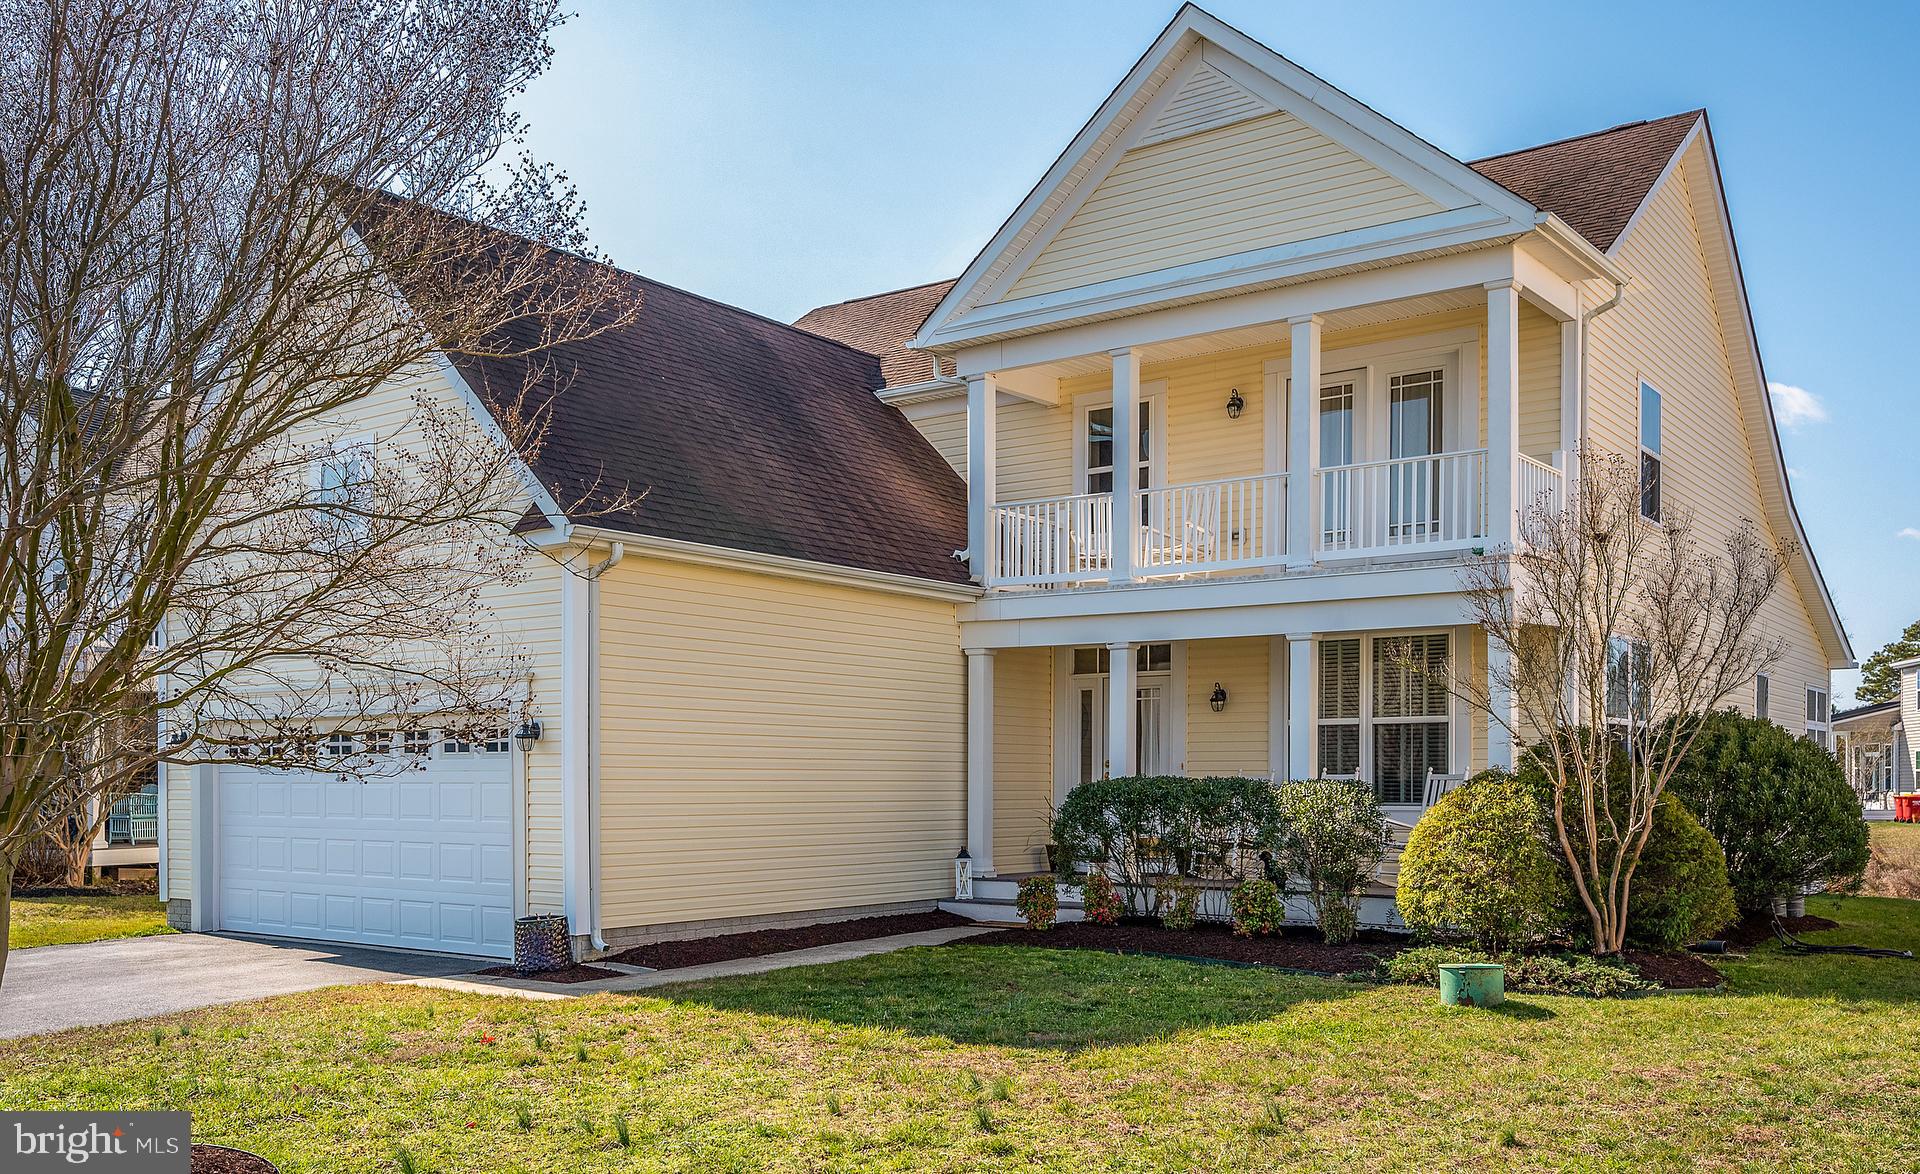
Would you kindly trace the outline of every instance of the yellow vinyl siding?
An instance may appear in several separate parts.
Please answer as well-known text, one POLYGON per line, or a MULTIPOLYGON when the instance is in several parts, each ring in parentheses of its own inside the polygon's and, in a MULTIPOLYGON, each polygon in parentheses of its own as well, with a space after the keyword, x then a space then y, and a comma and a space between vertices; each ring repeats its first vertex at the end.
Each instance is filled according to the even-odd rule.
POLYGON ((1006 294, 1010 300, 1420 216, 1441 210, 1439 205, 1287 113, 1274 114, 1135 149, 1125 155, 1006 294))
POLYGON ((995 654, 994 757, 994 868, 1000 873, 1041 870, 1045 867, 1044 845, 1048 842, 1053 796, 1053 653, 1051 649, 1003 650, 995 654))
POLYGON ((951 894, 951 862, 964 837, 964 674, 954 604, 920 597, 630 556, 601 579, 599 654, 601 918, 612 929, 942 898, 951 894))
POLYGON ((1185 773, 1191 776, 1266 774, 1271 770, 1269 751, 1269 638, 1246 638, 1192 641, 1187 644, 1187 723, 1185 773), (1212 711, 1209 699, 1217 682, 1228 692, 1228 705, 1220 714, 1212 711))
MULTIPOLYGON (((1593 320, 1590 339, 1587 415, 1590 440, 1599 448, 1638 460, 1639 383, 1644 378, 1662 393, 1663 508, 1692 510, 1700 539, 1712 550, 1747 519, 1766 524, 1755 454, 1750 449, 1741 400, 1732 378, 1691 199, 1690 186, 1710 182, 1697 149, 1655 192, 1640 219, 1620 245, 1616 256, 1633 280, 1620 307, 1593 320)), ((1784 578, 1760 617, 1765 631, 1785 643, 1783 659, 1771 669, 1770 718, 1794 733, 1805 732, 1805 687, 1827 685, 1830 673, 1805 603, 1791 578, 1784 578)), ((1751 714, 1753 688, 1749 683, 1730 700, 1751 714)))
POLYGON ((1529 302, 1522 300, 1519 319, 1519 375, 1520 417, 1518 431, 1520 451, 1548 463, 1552 454, 1560 448, 1561 325, 1529 302))
POLYGON ((1272 111, 1270 104, 1246 90, 1212 65, 1202 61, 1194 70, 1140 138, 1139 145, 1145 146, 1222 126, 1272 111))

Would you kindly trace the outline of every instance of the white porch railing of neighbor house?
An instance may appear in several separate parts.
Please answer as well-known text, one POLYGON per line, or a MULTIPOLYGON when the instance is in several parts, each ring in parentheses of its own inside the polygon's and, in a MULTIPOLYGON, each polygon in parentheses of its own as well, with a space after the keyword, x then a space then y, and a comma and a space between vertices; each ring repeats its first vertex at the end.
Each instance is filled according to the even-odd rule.
POLYGON ((1315 476, 1319 528, 1317 548, 1320 553, 1343 556, 1401 552, 1418 547, 1468 546, 1486 537, 1485 449, 1321 468, 1315 476))
POLYGON ((1282 563, 1287 553, 1286 512, 1286 473, 1262 475, 1140 490, 1140 524, 1135 562, 1136 573, 1142 577, 1242 569, 1282 563))
POLYGON ((1112 549, 1111 494, 1098 493, 1004 503, 996 506, 993 515, 990 581, 1002 585, 1055 584, 1102 578, 1108 574, 1112 549))

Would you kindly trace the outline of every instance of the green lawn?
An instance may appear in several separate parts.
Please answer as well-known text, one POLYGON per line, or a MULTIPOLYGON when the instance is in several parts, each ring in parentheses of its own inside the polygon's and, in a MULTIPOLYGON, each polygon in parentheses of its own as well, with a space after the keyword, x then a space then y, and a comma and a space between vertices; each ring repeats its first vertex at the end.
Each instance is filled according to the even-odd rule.
POLYGON ((16 949, 169 933, 163 905, 153 895, 101 896, 13 898, 8 935, 10 949, 16 949))
POLYGON ((1873 895, 1915 898, 1920 898, 1920 824, 1905 824, 1883 821, 1869 822, 1871 861, 1867 871, 1863 891, 1873 895))
MULTIPOLYGON (((441 1171, 972 1169, 1116 1170, 1315 1168, 1910 1169, 1920 1151, 1920 962, 1783 956, 1770 947, 1728 966, 1736 992, 1607 1002, 1531 995, 1498 1012, 1440 1008, 1430 990, 1360 986, 1238 969, 1078 952, 956 946, 624 996, 542 1003, 387 986, 338 990, 0 1044, 0 1108, 191 1108, 198 1139, 258 1149, 290 1172, 398 1170, 404 1145, 415 1169, 441 1171)), ((1920 902, 1811 899, 1812 910, 1844 921, 1828 939, 1920 944, 1920 902)))

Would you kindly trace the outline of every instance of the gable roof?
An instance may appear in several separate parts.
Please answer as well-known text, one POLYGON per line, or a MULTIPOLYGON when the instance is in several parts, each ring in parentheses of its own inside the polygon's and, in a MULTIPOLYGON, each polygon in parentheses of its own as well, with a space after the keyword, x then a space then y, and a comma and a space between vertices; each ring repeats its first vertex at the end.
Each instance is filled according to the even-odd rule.
MULTIPOLYGON (((873 396, 881 385, 880 362, 874 355, 611 266, 599 266, 616 291, 594 334, 538 349, 543 323, 530 317, 509 323, 497 341, 510 358, 449 352, 452 370, 491 412, 508 412, 525 395, 528 408, 546 412, 545 432, 530 465, 536 477, 562 505, 581 500, 584 513, 573 522, 608 530, 953 584, 967 583, 967 571, 951 554, 966 544, 965 484, 908 420, 873 396), (645 494, 628 508, 615 508, 623 497, 645 494)), ((566 266, 599 264, 498 232, 498 245, 562 272, 566 266)))
POLYGON ((912 350, 908 345, 928 316, 952 288, 956 279, 949 279, 814 308, 795 321, 794 327, 834 340, 878 357, 885 386, 900 386, 936 378, 935 359, 929 352, 912 350))
POLYGON ((1845 710, 1835 711, 1832 715, 1832 724, 1836 726, 1880 715, 1889 715, 1898 716, 1901 704, 1899 699, 1870 704, 1845 710))
POLYGON ((1704 110, 1698 109, 1653 120, 1636 122, 1470 162, 1469 166, 1533 204, 1558 216, 1602 252, 1610 250, 1704 110))

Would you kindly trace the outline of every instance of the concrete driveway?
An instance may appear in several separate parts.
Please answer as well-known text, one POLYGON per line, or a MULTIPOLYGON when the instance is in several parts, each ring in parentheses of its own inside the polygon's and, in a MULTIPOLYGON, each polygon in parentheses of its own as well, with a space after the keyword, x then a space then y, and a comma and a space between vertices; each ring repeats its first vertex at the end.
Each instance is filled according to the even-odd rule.
POLYGON ((497 963, 472 958, 206 934, 181 934, 16 950, 10 954, 0 992, 0 1039, 144 1017, 337 985, 462 974, 497 963))

